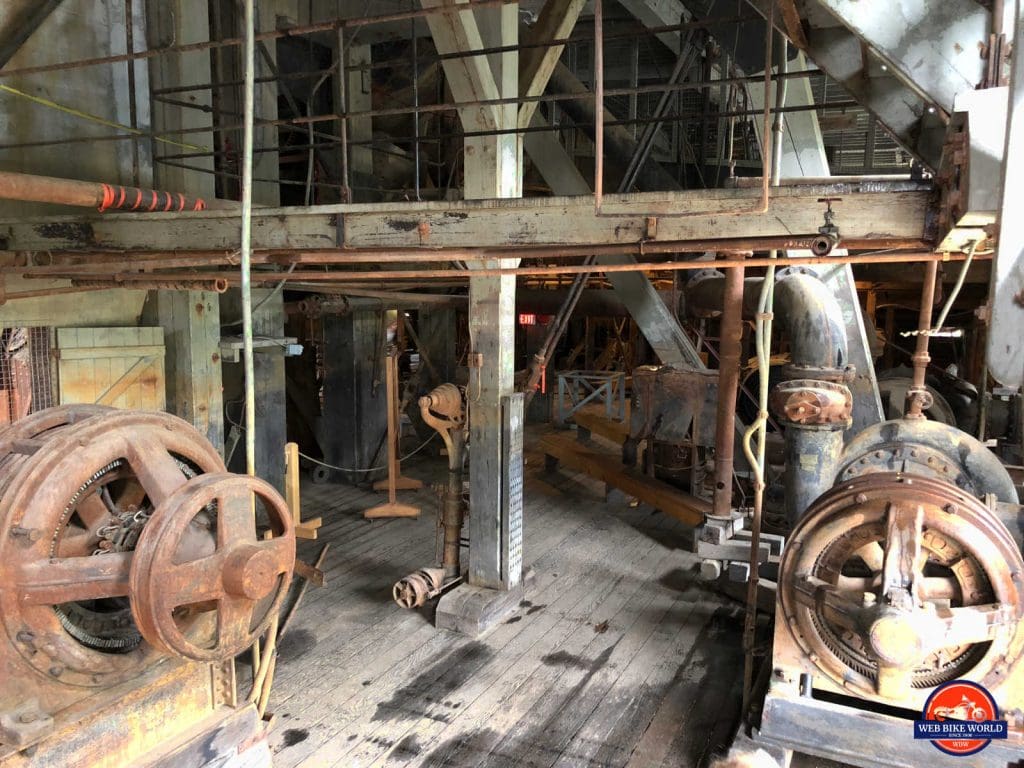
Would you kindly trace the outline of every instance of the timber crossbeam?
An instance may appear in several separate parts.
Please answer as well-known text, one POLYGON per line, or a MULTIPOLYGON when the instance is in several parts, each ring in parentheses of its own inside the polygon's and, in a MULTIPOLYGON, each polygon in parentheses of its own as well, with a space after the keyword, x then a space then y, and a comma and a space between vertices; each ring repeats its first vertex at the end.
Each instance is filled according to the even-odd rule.
MULTIPOLYGON (((825 184, 788 186, 774 189, 767 214, 735 214, 749 208, 759 191, 750 189, 724 189, 606 196, 599 215, 590 196, 482 200, 478 201, 360 204, 256 209, 253 216, 253 247, 259 251, 345 248, 364 249, 427 248, 503 248, 511 246, 583 246, 804 236, 818 232, 826 209, 821 197, 841 198, 833 204, 842 238, 863 241, 927 241, 931 190, 925 185, 915 189, 879 190, 877 185, 825 184)), ((0 250, 31 252, 77 251, 87 253, 106 251, 165 253, 238 249, 240 232, 236 213, 222 211, 149 214, 93 214, 0 221, 0 250)))

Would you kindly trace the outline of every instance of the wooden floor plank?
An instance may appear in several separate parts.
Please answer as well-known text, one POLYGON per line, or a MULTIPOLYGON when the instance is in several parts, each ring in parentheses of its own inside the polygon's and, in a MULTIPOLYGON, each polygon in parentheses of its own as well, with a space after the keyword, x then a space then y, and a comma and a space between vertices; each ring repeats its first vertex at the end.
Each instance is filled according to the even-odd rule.
MULTIPOLYGON (((434 629, 423 614, 400 610, 389 598, 393 581, 434 559, 436 497, 428 490, 405 494, 423 509, 420 519, 367 523, 361 511, 379 501, 379 494, 346 486, 303 486, 303 516, 324 518, 318 541, 300 542, 300 556, 311 561, 325 541, 331 543, 324 588, 309 591, 282 645, 271 708, 278 716, 270 737, 277 768, 298 766, 477 767, 492 766, 631 766, 690 765, 711 755, 739 705, 730 700, 740 669, 735 662, 733 608, 705 591, 691 588, 695 558, 683 549, 689 527, 647 507, 605 503, 602 483, 574 471, 545 472, 534 432, 527 455, 524 555, 536 574, 530 594, 514 616, 477 641, 434 629), (711 713, 698 704, 711 674, 722 678, 711 713), (725 643, 723 660, 715 661, 716 647, 725 643)), ((444 475, 442 461, 418 458, 402 465, 406 473, 428 481, 444 475)))

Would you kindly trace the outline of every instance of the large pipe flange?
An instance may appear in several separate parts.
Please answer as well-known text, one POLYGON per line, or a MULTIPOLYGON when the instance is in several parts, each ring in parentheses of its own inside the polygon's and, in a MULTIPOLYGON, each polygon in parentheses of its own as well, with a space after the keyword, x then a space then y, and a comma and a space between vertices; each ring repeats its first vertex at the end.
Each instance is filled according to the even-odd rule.
POLYGON ((276 614, 290 584, 295 558, 295 534, 287 504, 271 486, 261 479, 219 472, 195 478, 180 486, 157 507, 140 537, 131 566, 130 587, 132 613, 140 631, 149 644, 164 653, 198 661, 217 661, 231 658, 252 645, 276 614), (194 533, 197 528, 211 531, 216 545, 204 550, 194 533), (216 628, 205 632, 204 622, 188 621, 198 613, 216 617, 216 628), (257 516, 271 535, 270 539, 257 536, 257 516))
POLYGON ((779 569, 779 620, 808 660, 839 687, 866 698, 919 709, 933 687, 958 678, 968 678, 995 690, 1024 652, 1024 559, 1007 529, 983 503, 949 483, 927 477, 890 473, 878 473, 842 482, 817 500, 790 536, 779 569))

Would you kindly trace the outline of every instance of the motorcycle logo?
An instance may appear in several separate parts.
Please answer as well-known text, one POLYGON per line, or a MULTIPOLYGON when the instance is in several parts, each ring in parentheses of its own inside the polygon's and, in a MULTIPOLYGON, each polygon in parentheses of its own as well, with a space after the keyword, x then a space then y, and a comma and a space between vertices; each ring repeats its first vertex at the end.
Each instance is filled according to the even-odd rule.
POLYGON ((975 754, 986 748, 993 739, 1006 739, 1008 732, 1008 723, 1004 720, 998 720, 998 709, 993 696, 983 687, 967 680, 958 680, 938 686, 927 701, 920 720, 914 722, 914 739, 929 739, 935 747, 950 755, 963 756, 975 754))

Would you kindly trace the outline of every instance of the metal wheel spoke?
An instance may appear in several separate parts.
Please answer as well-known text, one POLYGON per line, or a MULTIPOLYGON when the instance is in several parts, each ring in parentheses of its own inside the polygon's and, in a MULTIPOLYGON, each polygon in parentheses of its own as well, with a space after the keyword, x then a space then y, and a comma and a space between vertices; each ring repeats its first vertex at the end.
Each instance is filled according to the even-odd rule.
POLYGON ((93 492, 81 499, 75 509, 77 513, 90 531, 94 531, 102 525, 109 521, 111 517, 110 511, 98 492, 93 492))
POLYGON ((224 596, 223 586, 221 582, 222 556, 214 555, 173 566, 166 579, 161 580, 161 597, 170 608, 218 599, 224 596))
POLYGON ((794 593, 798 602, 808 608, 822 613, 832 622, 844 628, 859 632, 860 628, 859 618, 862 611, 861 593, 848 592, 810 575, 797 579, 794 585, 794 593))
POLYGON ((226 596, 220 600, 218 610, 218 646, 224 648, 237 648, 241 650, 246 647, 253 613, 256 603, 245 598, 226 596))
POLYGON ((853 554, 860 557, 867 567, 874 573, 879 573, 883 570, 884 564, 884 551, 882 545, 878 542, 872 542, 856 550, 853 554))
POLYGON ((176 461, 160 443, 148 438, 132 441, 128 460, 154 508, 160 504, 177 489, 186 483, 187 479, 176 461))
POLYGON ((139 482, 133 480, 129 480, 115 502, 120 510, 125 511, 132 507, 137 508, 141 508, 146 496, 146 491, 139 482))
POLYGON ((951 577, 932 576, 924 578, 921 587, 923 596, 927 600, 949 600, 955 598, 960 591, 959 584, 955 578, 951 577))
POLYGON ((91 554, 90 544, 95 538, 93 533, 76 525, 69 525, 65 530, 58 543, 56 553, 60 558, 87 556, 91 554))
POLYGON ((921 505, 891 504, 888 511, 887 531, 884 555, 882 586, 882 593, 895 603, 907 603, 910 595, 917 597, 915 591, 921 568, 923 564, 921 543, 924 511, 921 505))
POLYGON ((217 527, 218 548, 224 548, 228 543, 255 542, 257 538, 256 533, 254 502, 254 494, 247 488, 241 488, 233 487, 218 496, 217 501, 218 510, 217 527))
POLYGON ((61 603, 128 595, 129 589, 129 575, 132 553, 112 553, 99 556, 73 557, 42 560, 23 566, 16 579, 22 605, 53 605, 61 603))
POLYGON ((995 638, 999 631, 1006 627, 1014 627, 1015 617, 1011 606, 995 603, 942 610, 938 612, 944 630, 929 638, 931 647, 937 648, 986 642, 995 638))

